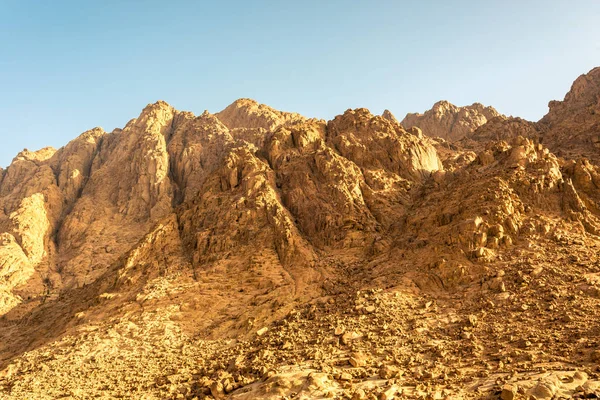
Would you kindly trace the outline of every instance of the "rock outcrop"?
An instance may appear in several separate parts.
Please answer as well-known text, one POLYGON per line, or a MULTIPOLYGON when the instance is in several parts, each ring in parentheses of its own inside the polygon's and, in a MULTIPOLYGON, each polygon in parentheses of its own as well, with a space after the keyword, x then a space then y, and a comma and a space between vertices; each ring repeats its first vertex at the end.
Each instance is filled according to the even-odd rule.
POLYGON ((220 112, 215 116, 224 123, 229 129, 242 128, 246 129, 261 128, 267 130, 272 130, 279 126, 295 122, 301 122, 306 119, 297 113, 282 112, 260 103, 253 100, 244 98, 245 99, 239 99, 220 112))
POLYGON ((458 141, 471 133, 491 119, 504 117, 492 107, 487 107, 479 103, 475 103, 469 106, 458 107, 446 101, 439 101, 433 105, 431 109, 426 111, 422 114, 418 113, 410 113, 406 115, 401 124, 406 127, 411 127, 415 126, 421 129, 425 135, 432 137, 439 137, 448 141, 458 141))
POLYGON ((536 123, 513 117, 507 118, 490 107, 485 107, 477 103, 468 107, 456 107, 445 101, 440 101, 423 114, 408 114, 402 122, 404 126, 416 126, 422 129, 427 136, 437 136, 449 142, 460 142, 458 147, 470 149, 483 149, 491 140, 512 140, 519 136, 539 140, 560 157, 573 158, 584 156, 596 163, 600 162, 600 68, 595 68, 576 79, 563 101, 549 101, 549 113, 536 123))
POLYGON ((501 117, 497 117, 490 120, 467 135, 457 142, 457 146, 467 149, 480 150, 484 149, 490 143, 498 141, 505 141, 510 142, 519 137, 523 137, 533 139, 539 139, 540 135, 536 124, 520 118, 511 117, 507 118, 501 117))
POLYGON ((351 110, 327 124, 323 121, 306 119, 297 114, 280 112, 243 98, 214 116, 206 112, 198 117, 190 113, 177 111, 163 101, 149 105, 122 129, 107 133, 99 128, 88 131, 60 150, 48 149, 20 154, 3 174, 0 200, 3 206, 1 225, 5 236, 5 250, 19 267, 8 265, 1 271, 7 283, 3 288, 5 312, 25 298, 42 300, 68 289, 90 284, 104 275, 157 224, 172 215, 177 215, 177 229, 193 269, 220 258, 247 246, 262 247, 277 254, 280 265, 308 265, 314 262, 314 248, 370 246, 380 225, 390 226, 389 216, 383 210, 391 199, 406 198, 411 182, 419 184, 433 172, 443 168, 432 145, 422 138, 407 132, 396 122, 372 115, 365 109, 351 110), (383 189, 389 200, 377 198, 383 189))
POLYGON ((600 162, 600 67, 597 67, 576 79, 563 101, 549 101, 549 111, 539 122, 540 128, 543 132, 543 142, 559 155, 571 158, 579 156, 584 156, 596 162, 600 162))
POLYGON ((599 359, 596 312, 600 304, 599 258, 600 238, 600 169, 594 157, 595 107, 600 92, 594 71, 576 81, 569 95, 538 123, 506 117, 478 104, 460 109, 442 101, 406 130, 387 109, 380 117, 363 108, 349 110, 327 122, 280 111, 243 98, 217 114, 182 112, 161 101, 147 106, 136 119, 110 133, 96 127, 59 150, 22 151, 0 175, 0 397, 10 399, 47 398, 102 398, 245 399, 295 397, 310 398, 506 398, 526 394, 542 398, 594 398, 600 395, 600 382, 593 371, 599 359), (570 148, 563 129, 576 133, 570 148))

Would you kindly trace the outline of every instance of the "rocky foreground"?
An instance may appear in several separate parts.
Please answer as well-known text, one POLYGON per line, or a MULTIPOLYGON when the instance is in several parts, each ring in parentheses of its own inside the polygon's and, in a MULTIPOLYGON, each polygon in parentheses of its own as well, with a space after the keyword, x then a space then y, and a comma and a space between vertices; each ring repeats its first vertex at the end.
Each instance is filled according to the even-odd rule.
POLYGON ((409 114, 401 123, 387 110, 381 117, 363 109, 348 110, 330 121, 311 119, 241 98, 217 114, 180 112, 163 102, 148 105, 137 118, 110 134, 95 127, 59 150, 22 151, 6 170, 0 169, 0 399, 117 398, 146 399, 394 399, 556 399, 600 397, 600 260, 600 67, 577 79, 563 101, 550 103, 550 112, 537 123, 506 116, 479 104, 461 108, 442 101, 423 114, 409 114))

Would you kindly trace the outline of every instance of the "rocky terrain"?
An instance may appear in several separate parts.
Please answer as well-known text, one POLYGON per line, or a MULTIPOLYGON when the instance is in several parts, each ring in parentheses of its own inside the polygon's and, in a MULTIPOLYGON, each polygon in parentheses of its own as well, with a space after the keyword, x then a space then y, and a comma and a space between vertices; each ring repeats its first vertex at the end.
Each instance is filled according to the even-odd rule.
POLYGON ((434 103, 432 108, 426 111, 422 114, 418 113, 408 113, 401 122, 402 125, 408 127, 417 126, 432 137, 438 137, 448 141, 458 141, 489 121, 495 118, 505 119, 506 117, 502 115, 492 107, 487 107, 479 103, 475 103, 469 106, 458 107, 444 100, 434 103))
POLYGON ((422 114, 407 114, 401 124, 406 127, 418 127, 429 137, 445 139, 441 143, 448 148, 448 142, 459 145, 450 147, 474 150, 483 150, 490 141, 510 140, 519 136, 530 138, 542 143, 558 156, 568 159, 584 157, 596 163, 600 162, 600 121, 600 66, 576 79, 563 101, 549 101, 549 111, 539 122, 532 122, 516 117, 505 117, 492 108, 476 103, 471 106, 457 107, 445 101, 441 101, 422 114))
POLYGON ((463 109, 441 101, 422 115, 408 115, 401 124, 387 109, 380 117, 364 109, 348 110, 329 121, 307 118, 241 98, 217 114, 181 112, 162 102, 150 104, 123 128, 109 133, 95 127, 60 149, 24 150, 0 175, 0 399, 319 399, 539 399, 598 398, 600 394, 600 323, 596 315, 600 302, 600 170, 596 140, 600 132, 600 68, 578 78, 563 102, 550 102, 550 112, 539 123, 506 117, 478 104, 463 109))

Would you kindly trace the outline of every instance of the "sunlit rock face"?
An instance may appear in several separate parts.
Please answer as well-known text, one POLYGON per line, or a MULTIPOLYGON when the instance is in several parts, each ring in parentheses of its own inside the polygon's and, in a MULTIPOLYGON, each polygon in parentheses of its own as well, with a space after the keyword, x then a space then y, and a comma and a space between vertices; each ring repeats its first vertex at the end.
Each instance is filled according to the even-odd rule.
POLYGON ((5 265, 3 269, 3 312, 27 298, 41 298, 54 293, 91 284, 102 277, 160 222, 174 215, 184 256, 195 266, 201 266, 241 246, 257 246, 274 251, 282 266, 294 263, 307 266, 314 262, 314 249, 369 247, 377 235, 378 226, 391 226, 390 215, 403 214, 405 205, 394 206, 390 199, 406 198, 409 185, 421 185, 435 171, 443 169, 434 147, 423 137, 406 132, 395 120, 371 115, 367 109, 350 110, 330 122, 306 118, 296 113, 282 112, 248 99, 239 99, 218 114, 180 112, 161 101, 149 105, 123 128, 107 133, 98 127, 86 132, 60 150, 44 149, 37 152, 23 151, 2 174, 0 226, 4 236, 5 265), (400 209, 388 215, 382 209, 400 209))
POLYGON ((500 117, 505 118, 492 107, 487 107, 479 103, 475 103, 469 106, 458 107, 446 101, 439 101, 433 105, 431 109, 426 111, 422 114, 418 113, 408 113, 400 124, 409 128, 415 126, 421 129, 425 135, 432 137, 439 137, 448 141, 456 141, 463 138, 492 119, 500 117))
POLYGON ((549 114, 537 123, 505 116, 479 104, 461 108, 442 101, 422 115, 408 115, 401 124, 388 110, 377 116, 365 108, 350 109, 326 121, 277 110, 249 99, 239 99, 218 114, 182 112, 161 101, 149 105, 123 128, 108 133, 97 127, 84 133, 63 148, 20 152, 8 168, 0 170, 0 398, 182 398, 186 399, 353 398, 472 398, 547 394, 567 398, 597 395, 600 383, 594 375, 572 370, 574 365, 594 366, 600 358, 593 341, 599 295, 600 174, 594 137, 599 90, 597 69, 579 78, 563 102, 552 103, 549 114), (490 367, 510 380, 501 389, 490 367))
POLYGON ((539 127, 544 142, 548 147, 561 156, 572 158, 579 156, 584 156, 596 163, 600 161, 600 67, 597 67, 576 79, 563 101, 549 101, 549 111, 539 122, 539 127))

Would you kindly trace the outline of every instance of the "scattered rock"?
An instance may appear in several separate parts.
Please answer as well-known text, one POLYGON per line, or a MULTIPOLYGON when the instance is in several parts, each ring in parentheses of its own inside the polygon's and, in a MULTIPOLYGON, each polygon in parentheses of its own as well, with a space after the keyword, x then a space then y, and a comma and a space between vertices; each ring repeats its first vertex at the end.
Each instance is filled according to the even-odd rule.
POLYGON ((259 336, 261 336, 265 334, 269 330, 268 327, 264 327, 260 329, 255 333, 259 336))
POLYGON ((87 397, 120 398, 324 398, 484 398, 500 394, 500 398, 596 397, 598 352, 593 333, 599 304, 600 188, 598 117, 599 69, 578 79, 563 102, 553 103, 547 116, 538 123, 495 115, 482 105, 460 108, 441 102, 407 131, 388 111, 379 117, 364 109, 348 110, 328 122, 279 111, 244 98, 215 115, 180 112, 163 102, 150 104, 121 131, 90 130, 60 150, 22 151, 0 176, 0 354, 9 364, 0 374, 0 399, 87 397), (587 374, 572 367, 586 365, 587 374))
POLYGON ((343 334, 341 340, 344 345, 348 345, 354 341, 359 339, 363 336, 361 334, 355 331, 351 331, 343 334))
POLYGON ((367 357, 362 353, 354 353, 349 357, 349 362, 352 366, 356 368, 363 367, 366 365, 367 361, 367 357))
POLYGON ((398 386, 394 385, 392 385, 383 391, 379 396, 379 400, 389 400, 394 399, 397 394, 400 394, 398 386))
POLYGON ((500 393, 500 398, 503 400, 511 400, 515 399, 516 396, 518 391, 518 387, 514 385, 507 384, 502 387, 501 395, 500 393))

